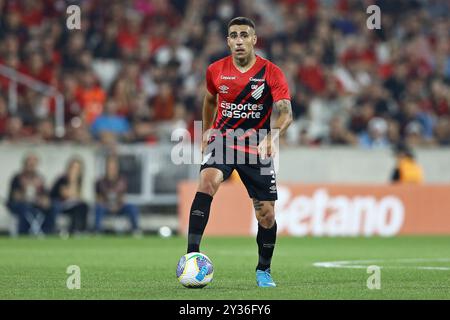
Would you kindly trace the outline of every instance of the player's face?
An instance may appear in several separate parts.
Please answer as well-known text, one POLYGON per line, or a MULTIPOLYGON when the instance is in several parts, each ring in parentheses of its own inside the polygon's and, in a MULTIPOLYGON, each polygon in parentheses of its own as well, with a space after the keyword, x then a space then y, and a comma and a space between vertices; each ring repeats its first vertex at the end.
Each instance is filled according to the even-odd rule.
POLYGON ((227 42, 233 56, 237 58, 243 59, 254 53, 254 46, 257 40, 254 29, 249 26, 245 25, 234 25, 229 28, 228 33, 227 42))

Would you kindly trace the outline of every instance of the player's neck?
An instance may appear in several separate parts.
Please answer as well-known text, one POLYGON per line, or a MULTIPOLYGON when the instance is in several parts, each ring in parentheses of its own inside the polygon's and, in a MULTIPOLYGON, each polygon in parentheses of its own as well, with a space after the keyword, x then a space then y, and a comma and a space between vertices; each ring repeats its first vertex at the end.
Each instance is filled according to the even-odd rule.
POLYGON ((247 71, 252 68, 256 61, 256 55, 253 53, 247 57, 238 59, 239 58, 233 57, 233 63, 236 68, 241 72, 243 73, 247 71))

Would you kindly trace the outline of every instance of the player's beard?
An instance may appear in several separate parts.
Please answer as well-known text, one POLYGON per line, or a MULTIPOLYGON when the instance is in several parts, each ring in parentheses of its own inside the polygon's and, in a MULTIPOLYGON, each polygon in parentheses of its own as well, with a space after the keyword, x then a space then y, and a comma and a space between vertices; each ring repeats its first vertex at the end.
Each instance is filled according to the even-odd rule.
POLYGON ((255 55, 254 50, 250 50, 247 55, 237 55, 237 53, 235 51, 234 58, 235 62, 241 67, 245 67, 250 64, 250 63, 255 55))

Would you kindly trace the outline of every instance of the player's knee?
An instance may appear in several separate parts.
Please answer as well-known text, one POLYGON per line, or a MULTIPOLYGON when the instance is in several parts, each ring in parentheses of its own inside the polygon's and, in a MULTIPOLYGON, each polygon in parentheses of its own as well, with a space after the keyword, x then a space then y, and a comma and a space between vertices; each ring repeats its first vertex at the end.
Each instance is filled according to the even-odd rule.
POLYGON ((200 182, 198 190, 200 192, 208 194, 212 196, 217 192, 219 185, 219 184, 209 179, 202 179, 200 182))
POLYGON ((263 209, 258 212, 257 213, 257 219, 260 225, 265 228, 270 228, 274 225, 275 221, 275 216, 274 211, 269 208, 265 209, 263 209))

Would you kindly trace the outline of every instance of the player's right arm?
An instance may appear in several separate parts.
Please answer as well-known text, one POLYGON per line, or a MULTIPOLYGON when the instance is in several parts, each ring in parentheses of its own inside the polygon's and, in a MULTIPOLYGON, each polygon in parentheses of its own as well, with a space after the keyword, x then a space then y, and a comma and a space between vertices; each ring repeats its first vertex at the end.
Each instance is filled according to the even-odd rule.
POLYGON ((203 101, 202 118, 203 122, 202 137, 201 151, 203 155, 206 148, 208 141, 210 137, 210 133, 216 113, 217 105, 217 94, 218 94, 213 74, 213 68, 210 64, 206 71, 206 93, 203 101))
POLYGON ((216 106, 217 99, 217 95, 213 95, 207 90, 203 101, 202 118, 203 122, 202 137, 201 152, 203 153, 206 148, 209 138, 209 131, 212 127, 216 112, 217 104, 216 106))

